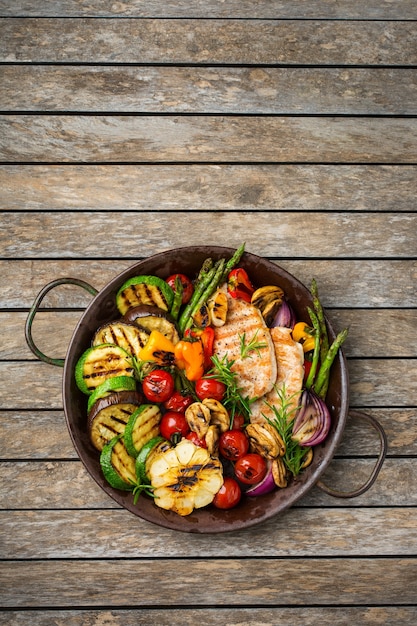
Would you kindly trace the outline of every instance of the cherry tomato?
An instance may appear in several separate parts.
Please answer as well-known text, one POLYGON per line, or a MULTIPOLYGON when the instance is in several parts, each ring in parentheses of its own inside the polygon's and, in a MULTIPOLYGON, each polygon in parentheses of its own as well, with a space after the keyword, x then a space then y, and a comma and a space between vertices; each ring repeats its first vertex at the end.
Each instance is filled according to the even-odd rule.
POLYGON ((307 359, 305 359, 304 362, 304 380, 307 380, 309 374, 312 366, 312 361, 307 359))
POLYGON ((184 414, 179 412, 169 411, 162 416, 159 426, 161 435, 166 439, 169 440, 174 436, 184 437, 188 434, 190 430, 184 414))
POLYGON ((239 485, 236 480, 230 477, 225 477, 224 482, 222 486, 215 496, 213 501, 213 505, 217 508, 222 509, 229 509, 235 507, 239 502, 241 498, 241 489, 239 485))
POLYGON ((188 303, 193 293, 194 289, 192 282, 186 275, 179 273, 175 274, 171 274, 166 280, 167 284, 175 291, 175 281, 178 276, 181 282, 183 287, 182 302, 184 304, 188 303))
POLYGON ((159 403, 167 401, 173 393, 175 385, 173 376, 168 371, 156 369, 152 371, 143 379, 142 386, 143 392, 145 396, 150 402, 159 403))
POLYGON ((245 419, 243 415, 241 414, 235 414, 232 421, 231 429, 235 430, 237 429, 238 430, 243 429, 243 428, 245 424, 245 419))
POLYGON ((201 439, 196 432, 192 431, 191 431, 184 437, 189 440, 197 446, 203 448, 207 448, 207 445, 204 439, 201 439))
POLYGON ((168 400, 164 402, 164 406, 167 410, 180 412, 184 412, 188 406, 194 402, 193 396, 183 394, 179 391, 174 391, 168 400))
POLYGON ((249 440, 245 433, 241 430, 234 429, 223 432, 220 436, 219 441, 219 450, 223 457, 231 461, 237 461, 239 458, 247 453, 249 448, 249 440))
POLYGON ((202 378, 197 380, 195 384, 195 390, 196 394, 201 401, 207 398, 212 398, 217 400, 220 402, 222 401, 224 394, 226 390, 226 386, 221 382, 214 379, 208 378, 202 378))
POLYGON ((265 477, 267 470, 267 464, 265 458, 256 453, 249 453, 242 456, 236 461, 235 468, 235 473, 238 480, 245 484, 255 484, 261 481, 265 477))

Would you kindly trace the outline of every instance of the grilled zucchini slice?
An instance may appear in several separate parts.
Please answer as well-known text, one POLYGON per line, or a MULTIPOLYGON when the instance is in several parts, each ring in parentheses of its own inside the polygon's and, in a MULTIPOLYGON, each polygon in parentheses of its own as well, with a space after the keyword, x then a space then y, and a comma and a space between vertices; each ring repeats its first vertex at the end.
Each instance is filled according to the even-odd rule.
POLYGON ((135 373, 132 356, 119 346, 105 343, 88 348, 81 356, 76 365, 75 370, 75 378, 78 388, 84 393, 89 395, 100 385, 109 378, 120 376, 129 376, 133 377, 135 373))
POLYGON ((119 290, 116 296, 116 304, 118 309, 123 316, 129 308, 140 305, 150 305, 155 306, 165 311, 170 311, 174 297, 174 291, 164 280, 156 276, 143 275, 131 278, 125 282, 119 290))
POLYGON ((123 391, 136 391, 136 381, 133 377, 127 376, 119 376, 117 377, 113 377, 106 380, 94 390, 88 398, 87 411, 88 415, 95 403, 101 398, 123 391))
POLYGON ((132 491, 137 483, 135 469, 135 460, 128 453, 119 434, 111 440, 103 449, 100 456, 100 465, 104 476, 108 483, 114 488, 126 491, 132 491))
POLYGON ((88 428, 91 441, 96 449, 101 451, 106 444, 116 436, 124 433, 127 424, 131 416, 141 404, 142 400, 142 395, 136 391, 122 391, 101 398, 95 402, 88 416, 88 428))
POLYGON ((131 415, 124 431, 124 441, 127 451, 132 457, 136 458, 140 450, 147 442, 160 434, 159 425, 162 415, 158 405, 148 404, 144 404, 137 408, 131 415))
POLYGON ((139 327, 135 325, 120 321, 116 321, 105 325, 98 329, 95 334, 92 341, 92 345, 98 345, 106 343, 111 343, 119 346, 138 359, 138 355, 140 351, 146 344, 149 338, 150 333, 147 329, 139 327))
POLYGON ((142 330, 148 331, 149 333, 153 330, 157 330, 169 339, 172 343, 176 344, 179 340, 179 335, 176 323, 170 314, 155 306, 143 305, 138 305, 140 306, 130 308, 123 317, 125 321, 136 325, 142 330))

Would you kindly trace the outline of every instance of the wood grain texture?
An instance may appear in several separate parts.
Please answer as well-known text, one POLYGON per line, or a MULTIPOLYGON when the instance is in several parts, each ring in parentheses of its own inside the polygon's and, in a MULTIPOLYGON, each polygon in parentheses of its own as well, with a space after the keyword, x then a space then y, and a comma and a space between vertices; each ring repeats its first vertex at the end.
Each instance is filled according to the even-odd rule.
MULTIPOLYGON (((336 332, 348 326, 349 334, 343 346, 346 357, 377 357, 381 358, 400 357, 414 357, 417 353, 417 339, 414 332, 417 322, 417 311, 402 309, 377 310, 373 309, 366 310, 360 309, 343 310, 333 309, 326 312, 336 332), (386 332, 389 327, 391 340, 388 346, 381 346, 381 338, 386 332)), ((61 312, 41 312, 37 314, 32 329, 33 339, 46 355, 54 357, 64 354, 80 317, 80 312, 61 312)), ((23 331, 27 314, 19 312, 0 312, 0 326, 2 330, 0 337, 0 353, 3 359, 33 359, 33 355, 26 343, 23 331)))
POLYGON ((89 67, 26 66, 11 65, 0 67, 1 92, 0 99, 0 110, 14 112, 90 112, 157 113, 278 114, 335 114, 356 115, 417 114, 417 75, 414 69, 372 68, 233 68, 217 67, 207 68, 185 67, 89 67), (20 88, 16 92, 16 83, 20 88))
MULTIPOLYGON (((122 508, 94 482, 79 460, 65 460, 13 461, 0 461, 3 483, 0 491, 1 499, 1 510, 86 509, 117 509, 122 508), (8 487, 12 481, 14 488, 8 487)), ((417 496, 414 486, 417 476, 415 458, 387 458, 377 480, 369 491, 353 499, 339 499, 326 494, 317 487, 313 487, 302 499, 297 502, 297 507, 349 508, 366 507, 415 507, 417 503, 417 496)), ((379 441, 375 448, 374 455, 370 458, 334 458, 321 477, 324 482, 330 487, 344 491, 351 491, 360 487, 368 480, 374 467, 379 448, 379 441)), ((126 512, 128 516, 134 514, 126 512)))
POLYGON ((315 214, 313 228, 311 213, 273 212, 267 215, 267 224, 258 218, 254 221, 252 212, 241 213, 238 221, 232 213, 203 212, 165 213, 141 213, 139 224, 137 215, 131 212, 105 213, 70 212, 58 213, 32 213, 0 214, 0 227, 3 231, 3 256, 12 258, 83 257, 112 257, 132 258, 149 255, 159 246, 162 250, 191 244, 190 238, 185 239, 186 233, 192 234, 193 243, 200 245, 207 244, 207 229, 212 241, 219 245, 223 243, 236 248, 245 240, 247 250, 257 249, 261 256, 277 256, 284 250, 294 258, 315 256, 340 258, 358 256, 373 258, 384 257, 411 258, 415 256, 417 240, 417 213, 365 213, 361 214, 337 213, 315 214), (309 232, 308 245, 300 234, 309 232), (109 233, 103 247, 103 233, 109 233))
POLYGON ((58 17, 54 19, 44 18, 11 19, 0 18, 2 37, 0 45, 0 60, 9 62, 100 63, 168 63, 172 64, 185 63, 211 64, 215 63, 260 65, 264 64, 351 65, 402 65, 411 66, 417 62, 416 27, 412 21, 371 21, 351 22, 347 21, 273 20, 246 20, 140 19, 75 19, 58 17))
MULTIPOLYGON (((3 435, 0 439, 0 458, 11 460, 49 460, 64 459, 71 460, 79 458, 70 439, 63 410, 34 410, 0 411, 0 431, 3 435)), ((401 409, 395 408, 380 408, 376 409, 367 407, 365 411, 379 421, 387 435, 390 456, 417 455, 417 411, 414 407, 401 409)), ((348 416, 345 431, 341 442, 337 449, 337 456, 353 455, 357 457, 375 455, 379 444, 378 437, 374 430, 365 422, 354 419, 348 416)))
POLYGON ((374 626, 378 623, 393 626, 409 626, 417 621, 417 609, 412 606, 321 607, 305 606, 306 607, 252 608, 235 608, 211 607, 197 608, 183 607, 179 609, 172 608, 162 609, 157 608, 123 609, 58 609, 45 611, 31 610, 7 610, 0 614, 0 624, 7 626, 26 626, 29 620, 32 626, 49 626, 53 623, 69 626, 92 626, 109 623, 113 626, 148 626, 153 623, 162 626, 194 626, 198 623, 210 626, 227 624, 231 626, 275 626, 279 622, 280 626, 293 626, 298 623, 307 626, 315 626, 319 623, 325 626, 350 626, 355 623, 365 626, 374 626))
POLYGON ((412 557, 379 559, 365 558, 351 559, 335 558, 312 559, 308 561, 302 558, 288 559, 270 559, 265 569, 263 559, 234 560, 190 559, 185 566, 183 561, 165 559, 159 560, 146 559, 114 561, 107 560, 93 561, 33 561, 29 570, 27 563, 18 561, 4 564, 1 578, 4 607, 46 606, 101 606, 105 601, 108 608, 127 604, 132 606, 132 597, 136 606, 169 606, 194 605, 196 581, 204 585, 205 604, 209 606, 226 604, 233 606, 249 603, 253 605, 301 605, 311 602, 312 594, 317 603, 328 605, 380 603, 396 605, 413 604, 416 592, 417 560, 412 557), (147 591, 145 599, 137 596, 138 579, 147 591), (168 579, 171 584, 163 585, 154 582, 168 579), (117 579, 125 581, 123 586, 113 584, 117 579))
POLYGON ((156 215, 160 210, 193 211, 215 208, 224 211, 271 211, 280 210, 303 211, 413 211, 417 188, 417 166, 373 165, 216 165, 189 164, 185 165, 40 165, 0 165, 0 185, 2 189, 0 200, 0 210, 21 211, 40 210, 44 211, 67 210, 111 211, 120 210, 153 211, 156 215))
MULTIPOLYGON (((272 260, 285 270, 291 273, 306 285, 310 285, 312 278, 316 278, 321 294, 322 304, 327 308, 342 307, 346 308, 361 307, 367 309, 417 307, 417 299, 415 287, 417 277, 417 262, 413 260, 322 259, 312 258, 290 259, 291 249, 281 247, 277 252, 277 258, 272 260)), ((29 309, 38 293, 47 283, 58 278, 68 276, 82 279, 97 289, 102 289, 112 279, 142 259, 140 245, 128 259, 116 258, 112 260, 103 259, 26 259, 0 260, 0 307, 13 309, 20 308, 29 309), (19 291, 14 285, 18 281, 19 291)), ((43 307, 85 308, 91 301, 91 296, 79 288, 72 286, 61 286, 48 294, 43 303, 43 307)), ((157 243, 149 247, 151 254, 163 251, 163 246, 157 243)), ((255 254, 261 254, 258 241, 254 246, 246 249, 255 254)), ((222 235, 221 243, 227 245, 231 243, 232 233, 228 239, 222 235)), ((195 244, 196 240, 190 239, 190 245, 195 244)))
MULTIPOLYGON (((390 406, 405 407, 414 406, 417 389, 417 379, 414 371, 413 360, 407 359, 355 359, 348 362, 348 367, 350 378, 350 394, 351 406, 377 407, 386 405, 390 406)), ((58 409, 62 408, 61 391, 62 369, 38 361, 34 362, 18 361, 0 362, 0 373, 3 385, 0 389, 0 405, 4 409, 58 409), (15 392, 17 386, 21 392, 18 396, 15 392)))
POLYGON ((202 4, 200 0, 166 0, 162 3, 158 0, 149 0, 144 4, 142 0, 117 1, 107 0, 56 0, 52 3, 46 3, 42 0, 16 0, 11 4, 6 0, 0 0, 0 16, 89 17, 134 17, 185 18, 189 17, 202 18, 253 18, 290 19, 294 18, 311 19, 359 19, 392 19, 411 20, 417 18, 416 6, 413 0, 399 0, 394 3, 390 0, 370 0, 364 3, 359 0, 347 0, 341 4, 330 0, 318 0, 313 3, 308 0, 276 0, 272 3, 268 0, 259 0, 255 3, 251 0, 230 0, 226 3, 222 0, 208 0, 202 4))
POLYGON ((410 552, 410 542, 417 542, 417 513, 415 509, 405 507, 397 510, 388 508, 326 509, 293 508, 252 529, 230 533, 200 536, 197 541, 187 533, 175 532, 155 526, 121 510, 112 509, 100 511, 100 533, 96 527, 97 511, 73 510, 69 521, 67 511, 10 511, 0 512, 1 529, 1 559, 63 559, 174 558, 179 557, 192 558, 198 544, 200 555, 206 559, 220 557, 227 553, 228 558, 279 557, 313 557, 319 553, 323 557, 354 556, 408 556, 410 552), (380 534, 384 534, 384 542, 380 541, 380 534), (269 541, 264 540, 266 534, 269 541))
POLYGON ((214 162, 244 163, 248 162, 269 163, 274 162, 415 164, 417 151, 417 118, 286 117, 190 116, 85 116, 58 116, 0 115, 0 160, 7 162, 48 162, 52 163, 103 162, 111 163, 214 162))

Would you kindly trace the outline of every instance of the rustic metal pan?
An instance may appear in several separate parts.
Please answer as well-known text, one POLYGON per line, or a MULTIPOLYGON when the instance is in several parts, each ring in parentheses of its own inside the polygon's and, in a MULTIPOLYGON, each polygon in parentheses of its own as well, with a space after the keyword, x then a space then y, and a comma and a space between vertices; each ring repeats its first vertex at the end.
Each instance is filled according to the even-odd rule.
MULTIPOLYGON (((258 498, 245 498, 236 509, 225 511, 209 507, 195 511, 191 515, 184 517, 157 507, 150 498, 143 496, 134 506, 132 493, 114 490, 104 479, 99 464, 99 454, 90 441, 87 431, 87 398, 78 389, 75 383, 74 368, 81 354, 89 347, 93 334, 100 325, 120 317, 115 304, 115 296, 121 285, 129 278, 141 274, 153 274, 165 278, 178 271, 191 276, 195 275, 207 257, 215 259, 232 256, 234 250, 225 247, 207 246, 192 246, 162 252, 135 264, 116 277, 99 293, 85 282, 74 279, 60 279, 45 286, 36 299, 27 318, 26 337, 29 347, 38 358, 51 364, 64 366, 63 383, 63 405, 68 428, 77 453, 90 474, 102 489, 118 503, 139 517, 163 527, 186 532, 203 533, 215 533, 242 529, 263 522, 290 507, 316 485, 330 495, 345 498, 355 497, 369 489, 374 482, 381 468, 386 454, 387 444, 385 433, 379 422, 372 417, 359 411, 349 411, 349 388, 347 364, 342 349, 334 362, 326 401, 330 410, 332 421, 331 429, 325 442, 315 447, 313 461, 310 467, 287 487, 258 498), (80 285, 95 296, 83 314, 73 333, 65 360, 46 357, 33 342, 31 330, 33 319, 46 293, 62 282, 80 285), (378 458, 370 477, 360 488, 350 492, 339 492, 328 487, 319 479, 332 459, 342 438, 348 414, 353 417, 367 420, 377 430, 380 440, 380 449, 378 458)), ((239 264, 247 270, 255 285, 277 284, 283 288, 299 319, 308 319, 307 307, 312 305, 311 295, 308 289, 293 276, 277 265, 261 257, 245 252, 239 264)), ((334 338, 334 332, 329 323, 329 337, 334 338)))

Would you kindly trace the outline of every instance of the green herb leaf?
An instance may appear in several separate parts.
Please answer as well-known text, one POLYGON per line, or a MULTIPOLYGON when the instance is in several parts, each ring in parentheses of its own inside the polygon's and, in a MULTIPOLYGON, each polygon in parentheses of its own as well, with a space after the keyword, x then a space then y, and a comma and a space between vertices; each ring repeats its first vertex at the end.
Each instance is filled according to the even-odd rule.
POLYGON ((255 351, 260 357, 260 349, 268 347, 266 343, 257 341, 257 337, 259 330, 258 329, 251 340, 246 344, 246 333, 243 333, 243 335, 239 335, 240 343, 240 354, 242 359, 245 359, 251 357, 250 353, 255 351))
POLYGON ((231 425, 236 414, 242 414, 247 422, 250 416, 250 405, 253 400, 243 396, 241 387, 239 387, 237 373, 232 370, 232 367, 235 362, 234 360, 229 360, 225 354, 220 360, 216 354, 212 358, 213 367, 205 376, 205 378, 211 378, 220 381, 226 386, 226 390, 224 398, 222 402, 223 406, 229 411, 231 425))

